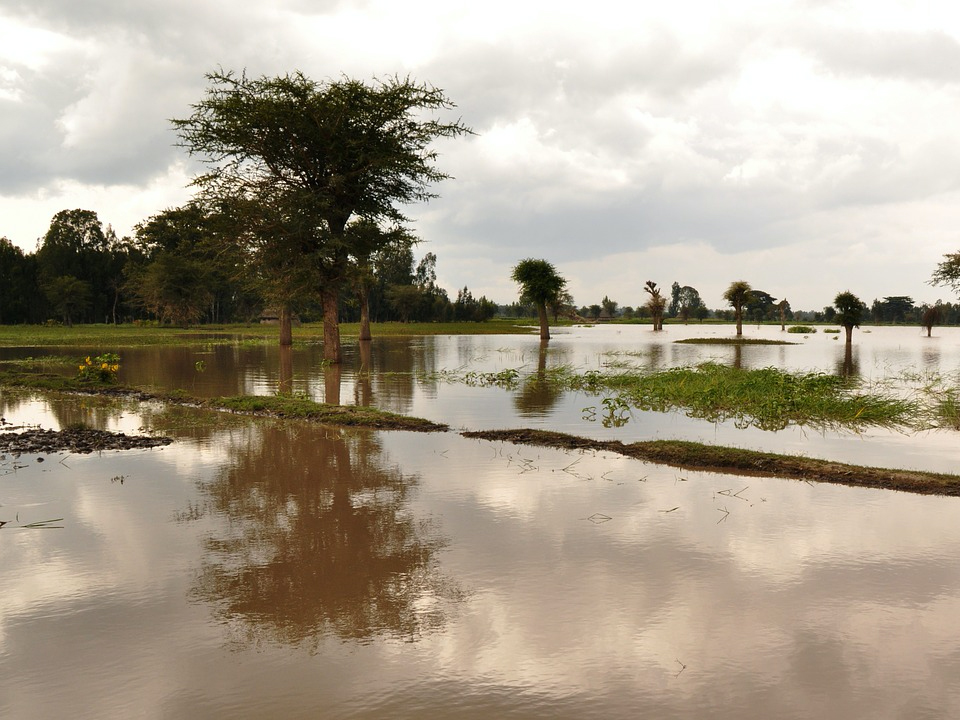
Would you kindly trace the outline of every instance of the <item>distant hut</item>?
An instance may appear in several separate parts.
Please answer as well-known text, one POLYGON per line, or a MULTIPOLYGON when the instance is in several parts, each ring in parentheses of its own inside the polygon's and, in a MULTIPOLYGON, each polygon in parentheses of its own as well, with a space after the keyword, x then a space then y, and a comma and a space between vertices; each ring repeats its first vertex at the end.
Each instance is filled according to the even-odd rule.
MULTIPOLYGON (((259 316, 259 320, 260 324, 279 325, 280 321, 280 308, 269 307, 263 309, 259 316)), ((292 313, 291 320, 292 326, 297 327, 301 326, 301 321, 299 317, 296 313, 292 313)))

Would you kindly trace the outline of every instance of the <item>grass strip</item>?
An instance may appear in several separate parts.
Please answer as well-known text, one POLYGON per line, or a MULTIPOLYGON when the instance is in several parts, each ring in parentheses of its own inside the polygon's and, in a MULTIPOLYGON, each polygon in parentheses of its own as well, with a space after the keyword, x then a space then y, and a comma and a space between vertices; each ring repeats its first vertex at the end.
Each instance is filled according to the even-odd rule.
POLYGON ((144 389, 119 386, 105 383, 82 381, 49 373, 32 373, 3 370, 0 374, 0 386, 4 386, 46 391, 128 397, 141 401, 155 400, 167 403, 250 415, 300 419, 314 422, 347 426, 427 432, 445 431, 449 426, 424 419, 401 415, 370 407, 334 405, 316 402, 300 395, 242 396, 211 398, 194 397, 182 390, 165 393, 152 392, 144 389))
POLYGON ((785 455, 683 441, 663 440, 647 441, 625 444, 619 441, 596 440, 551 431, 518 429, 514 430, 466 431, 460 433, 464 437, 556 448, 610 451, 624 456, 683 469, 720 473, 740 473, 764 477, 771 477, 927 494, 951 496, 960 496, 960 476, 920 471, 867 467, 798 456, 785 455))
MULTIPOLYGON (((161 345, 256 344, 278 344, 280 331, 276 324, 237 324, 201 325, 185 328, 165 326, 126 324, 122 325, 102 324, 77 325, 70 327, 55 325, 0 325, 0 347, 42 347, 57 346, 118 348, 161 345)), ((424 323, 373 323, 371 327, 374 337, 394 337, 440 335, 454 335, 529 334, 534 331, 533 320, 510 320, 500 319, 481 323, 471 322, 424 323)), ((321 343, 323 335, 322 323, 306 323, 293 329, 294 344, 321 343)), ((359 323, 340 323, 341 337, 359 336, 359 323)))

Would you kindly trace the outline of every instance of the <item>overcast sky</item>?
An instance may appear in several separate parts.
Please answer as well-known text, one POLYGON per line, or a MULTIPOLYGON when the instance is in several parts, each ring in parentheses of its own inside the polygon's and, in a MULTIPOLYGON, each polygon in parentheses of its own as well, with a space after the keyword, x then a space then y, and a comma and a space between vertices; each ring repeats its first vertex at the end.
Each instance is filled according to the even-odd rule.
POLYGON ((644 280, 696 286, 709 308, 723 307, 722 292, 730 282, 741 278, 800 309, 820 309, 846 288, 868 303, 886 295, 910 295, 918 302, 957 298, 926 283, 943 253, 960 251, 960 6, 953 2, 681 0, 636 3, 493 0, 471 4, 430 0, 282 0, 260 3, 214 0, 0 0, 0 234, 31 252, 59 209, 91 209, 123 236, 138 222, 190 198, 188 182, 198 170, 178 147, 168 119, 186 117, 207 88, 204 74, 220 68, 268 76, 300 70, 312 78, 408 76, 441 87, 458 106, 448 119, 459 117, 478 134, 440 144, 439 168, 456 177, 434 187, 441 197, 408 211, 423 242, 415 253, 436 252, 439 282, 454 295, 464 285, 501 303, 517 298, 509 268, 524 256, 549 258, 567 278, 577 304, 594 304, 606 294, 623 305, 642 304, 644 280))

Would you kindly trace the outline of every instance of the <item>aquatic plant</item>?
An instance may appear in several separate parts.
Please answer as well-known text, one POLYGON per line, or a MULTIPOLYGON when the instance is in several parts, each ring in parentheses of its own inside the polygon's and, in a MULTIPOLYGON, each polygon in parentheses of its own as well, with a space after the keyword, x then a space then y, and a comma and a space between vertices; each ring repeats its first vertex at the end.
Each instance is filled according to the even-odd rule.
POLYGON ((83 382, 89 382, 112 383, 116 382, 120 358, 116 353, 103 353, 95 357, 87 356, 79 363, 77 379, 83 382))

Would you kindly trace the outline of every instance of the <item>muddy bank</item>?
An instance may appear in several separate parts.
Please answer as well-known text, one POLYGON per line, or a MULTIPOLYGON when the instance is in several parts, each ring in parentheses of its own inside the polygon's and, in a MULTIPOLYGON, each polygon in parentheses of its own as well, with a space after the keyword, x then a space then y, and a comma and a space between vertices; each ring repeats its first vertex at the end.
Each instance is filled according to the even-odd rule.
POLYGON ((840 484, 859 487, 897 490, 921 494, 960 496, 960 476, 918 471, 865 467, 809 458, 754 451, 682 441, 650 441, 625 444, 619 441, 601 441, 549 431, 517 429, 513 430, 469 431, 460 433, 465 437, 558 448, 609 451, 625 456, 689 470, 744 474, 840 484))
POLYGON ((87 428, 73 428, 59 431, 39 429, 30 429, 17 432, 0 432, 0 454, 9 454, 15 457, 24 454, 51 454, 64 451, 79 454, 86 454, 108 450, 123 450, 158 447, 173 443, 172 439, 164 437, 136 436, 129 436, 125 434, 87 428))

